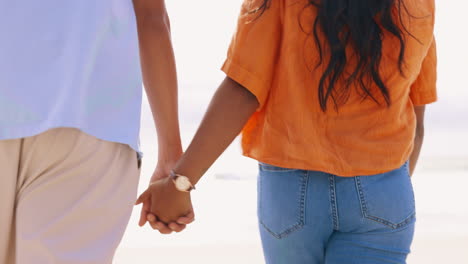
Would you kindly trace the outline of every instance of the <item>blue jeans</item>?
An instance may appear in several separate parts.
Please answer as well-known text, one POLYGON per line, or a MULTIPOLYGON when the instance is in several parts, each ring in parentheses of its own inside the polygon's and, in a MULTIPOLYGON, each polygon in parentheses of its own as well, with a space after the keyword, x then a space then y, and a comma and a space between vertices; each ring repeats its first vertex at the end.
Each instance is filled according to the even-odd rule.
POLYGON ((400 168, 387 173, 370 176, 341 177, 321 172, 281 168, 261 163, 258 187, 258 211, 260 230, 266 263, 271 264, 361 264, 406 263, 406 258, 409 253, 414 233, 415 217, 415 204, 413 190, 407 163, 400 168))

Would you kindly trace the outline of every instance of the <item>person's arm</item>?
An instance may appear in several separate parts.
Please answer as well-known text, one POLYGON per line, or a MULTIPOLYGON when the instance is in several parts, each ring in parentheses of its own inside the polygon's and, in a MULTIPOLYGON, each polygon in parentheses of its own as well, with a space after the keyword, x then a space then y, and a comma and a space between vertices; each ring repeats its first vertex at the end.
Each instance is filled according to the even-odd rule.
MULTIPOLYGON (((182 150, 178 116, 178 102, 176 69, 173 49, 171 41, 170 26, 164 0, 134 0, 134 9, 137 22, 143 80, 144 85, 153 116, 158 138, 158 162, 155 171, 151 180, 152 181, 168 176, 171 169, 182 154, 182 150)), ((142 209, 140 225, 145 224, 146 214, 150 205, 146 203, 142 209)))
POLYGON ((416 167, 419 157, 423 142, 424 138, 424 123, 425 105, 421 106, 415 106, 414 109, 416 116, 417 121, 416 132, 414 142, 414 148, 412 154, 411 154, 409 163, 410 167, 410 175, 412 176, 416 167))
MULTIPOLYGON (((200 126, 192 142, 187 150, 175 167, 174 171, 179 174, 188 176, 193 184, 197 183, 206 171, 224 151, 231 143, 257 108, 258 102, 253 94, 236 82, 227 77, 221 85, 216 93, 200 126)), ((412 175, 416 166, 422 146, 424 137, 424 120, 425 106, 414 106, 417 121, 416 132, 414 143, 414 149, 410 158, 410 171, 412 175)))
MULTIPOLYGON (((206 171, 229 145, 239 133, 252 115, 258 109, 262 109, 266 102, 271 89, 281 48, 281 42, 283 26, 284 1, 272 1, 268 8, 262 15, 251 13, 256 4, 249 0, 245 0, 242 6, 235 35, 228 50, 227 58, 222 68, 227 77, 219 87, 191 144, 174 169, 175 173, 188 176, 195 185, 206 171)), ((167 230, 167 226, 163 222, 168 223, 175 221, 185 224, 194 216, 189 194, 177 191, 169 178, 156 181, 137 201, 152 200, 151 213, 148 217, 152 227, 160 230, 167 230), (180 216, 187 216, 187 213, 191 218, 176 218, 180 216)), ((172 223, 168 226, 172 229, 172 223)))
POLYGON ((252 93, 227 76, 218 89, 213 98, 201 124, 195 136, 186 152, 175 166, 174 171, 179 174, 188 176, 193 184, 196 184, 202 176, 232 142, 240 132, 246 123, 259 106, 257 99, 252 93))
POLYGON ((178 103, 177 80, 175 60, 171 39, 170 26, 170 21, 165 6, 164 0, 133 0, 134 4, 137 21, 143 79, 146 92, 151 108, 158 136, 158 157, 159 161, 171 167, 169 163, 177 161, 182 152, 178 115, 178 103))
POLYGON ((416 134, 414 141, 414 149, 410 157, 410 175, 413 175, 419 156, 423 142, 424 134, 424 121, 425 105, 430 104, 437 101, 437 90, 436 86, 437 80, 437 50, 435 37, 433 38, 423 62, 421 68, 419 75, 410 88, 410 96, 412 103, 413 103, 417 121, 416 134))
MULTIPOLYGON (((233 80, 227 77, 220 86, 214 96, 199 128, 195 136, 190 145, 173 170, 177 173, 189 177, 192 184, 196 184, 208 169, 233 141, 240 132, 246 123, 259 106, 257 99, 252 93, 233 80)), ((193 211, 190 198, 190 194, 176 190, 175 186, 171 179, 167 178, 159 181, 154 184, 138 199, 137 203, 150 199, 152 203, 151 211, 153 215, 157 216, 159 220, 166 223, 170 223, 177 220, 181 223, 179 216, 193 214, 193 211)), ((155 228, 161 230, 160 228, 166 228, 162 223, 158 223, 155 228)))

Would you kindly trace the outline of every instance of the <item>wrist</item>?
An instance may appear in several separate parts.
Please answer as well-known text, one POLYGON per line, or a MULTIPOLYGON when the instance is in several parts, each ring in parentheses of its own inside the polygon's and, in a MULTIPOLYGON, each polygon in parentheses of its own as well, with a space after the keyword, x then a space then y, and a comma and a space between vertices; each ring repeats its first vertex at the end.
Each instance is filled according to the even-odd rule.
POLYGON ((181 157, 183 153, 182 147, 181 144, 177 144, 179 145, 175 145, 159 147, 158 152, 158 164, 170 164, 173 166, 181 157))
POLYGON ((182 151, 179 152, 175 152, 169 155, 166 152, 165 155, 158 155, 158 158, 156 167, 152 177, 151 176, 150 182, 152 182, 165 178, 169 178, 171 170, 175 167, 178 161, 182 155, 182 151))
POLYGON ((182 162, 178 162, 174 168, 171 170, 176 174, 185 176, 188 178, 192 185, 196 185, 197 184, 204 173, 205 172, 200 172, 195 169, 191 168, 187 168, 183 166, 183 159, 182 162))
POLYGON ((172 170, 169 177, 171 179, 175 186, 178 191, 185 192, 190 192, 193 190, 195 190, 195 186, 192 183, 189 177, 182 175, 176 173, 172 170))
POLYGON ((176 185, 174 181, 171 177, 168 177, 163 180, 165 180, 165 184, 166 186, 171 192, 176 194, 180 196, 186 196, 190 195, 190 192, 185 192, 178 189, 177 189, 176 185))
POLYGON ((179 160, 171 170, 173 170, 175 174, 183 175, 189 178, 190 182, 194 185, 196 185, 200 179, 206 172, 209 168, 207 166, 203 166, 203 159, 204 155, 200 155, 196 154, 189 148, 182 156, 179 160))

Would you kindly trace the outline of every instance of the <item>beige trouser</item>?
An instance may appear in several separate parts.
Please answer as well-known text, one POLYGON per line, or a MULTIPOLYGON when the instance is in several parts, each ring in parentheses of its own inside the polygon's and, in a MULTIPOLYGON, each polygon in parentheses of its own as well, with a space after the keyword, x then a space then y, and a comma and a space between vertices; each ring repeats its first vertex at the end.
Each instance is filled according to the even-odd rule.
POLYGON ((0 264, 106 264, 111 263, 115 251, 127 226, 136 196, 139 175, 136 153, 127 145, 103 141, 72 128, 59 128, 48 131, 37 136, 20 139, 0 141, 0 264))

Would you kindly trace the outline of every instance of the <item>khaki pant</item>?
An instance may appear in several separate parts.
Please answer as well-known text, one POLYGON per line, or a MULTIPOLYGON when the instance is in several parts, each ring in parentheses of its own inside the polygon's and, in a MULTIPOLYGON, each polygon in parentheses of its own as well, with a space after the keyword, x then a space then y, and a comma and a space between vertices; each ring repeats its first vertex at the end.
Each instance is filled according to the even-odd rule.
POLYGON ((103 141, 72 128, 61 128, 50 130, 37 136, 20 139, 0 141, 0 264, 106 264, 111 263, 115 251, 120 242, 129 220, 136 194, 139 177, 136 153, 126 145, 103 141))

